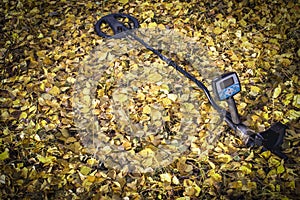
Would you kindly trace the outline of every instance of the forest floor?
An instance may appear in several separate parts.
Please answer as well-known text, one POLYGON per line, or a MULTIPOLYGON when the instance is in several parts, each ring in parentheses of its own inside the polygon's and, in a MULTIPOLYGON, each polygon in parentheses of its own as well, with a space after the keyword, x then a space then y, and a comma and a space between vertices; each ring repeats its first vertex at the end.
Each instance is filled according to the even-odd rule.
MULTIPOLYGON (((0 8, 0 199, 204 199, 298 199, 300 194, 300 156, 299 151, 300 131, 300 82, 299 78, 300 42, 300 5, 295 1, 272 1, 236 0, 214 1, 210 0, 172 1, 103 1, 63 0, 59 1, 1 0, 0 8), (220 131, 216 141, 210 143, 205 139, 209 131, 208 124, 213 123, 211 108, 201 90, 175 71, 160 72, 168 66, 146 50, 126 52, 114 59, 108 51, 119 52, 117 48, 109 49, 109 42, 95 34, 94 25, 102 16, 119 12, 126 13, 138 18, 142 28, 156 28, 176 31, 181 38, 201 43, 205 55, 218 70, 223 72, 234 71, 239 75, 243 90, 235 98, 244 123, 257 132, 267 129, 275 122, 280 121, 288 126, 282 148, 291 161, 285 161, 268 151, 261 152, 261 148, 246 148, 238 137, 224 124, 219 125, 220 131), (129 123, 120 115, 113 116, 109 102, 130 106, 130 119, 136 123, 143 122, 144 132, 134 132, 129 123), (99 56, 95 62, 101 66, 108 67, 102 63, 110 58, 111 72, 107 68, 105 76, 91 76, 92 71, 84 71, 95 54, 99 56), (101 134, 83 130, 90 130, 90 121, 79 117, 76 109, 83 113, 92 107, 97 129, 101 134), (161 147, 170 149, 170 162, 164 162, 164 158, 156 152, 161 147), (195 120, 187 126, 188 136, 180 132, 185 116, 195 120), (137 66, 152 66, 154 71, 137 74, 137 66), (128 98, 128 94, 121 92, 131 86, 136 92, 134 98, 128 98), (190 141, 182 146, 168 141, 171 137, 174 142, 178 138, 190 141), (114 154, 109 144, 122 149, 125 154, 114 154), (151 128, 162 130, 162 135, 149 133, 151 128), (128 84, 122 89, 117 89, 123 82, 125 75, 128 84), (96 85, 90 84, 89 78, 96 78, 96 85), (177 74, 165 79, 164 73, 177 74), (128 135, 128 129, 139 135, 128 135), (180 88, 181 94, 171 93, 180 88), (144 78, 152 83, 144 85, 144 78), (80 106, 83 101, 88 107, 80 106), (96 93, 90 94, 90 87, 96 93), (80 79, 82 75, 88 76, 80 79)), ((178 41, 182 46, 183 51, 174 56, 179 65, 193 68, 193 74, 202 81, 200 66, 189 66, 180 56, 188 55, 186 43, 178 41)), ((176 49, 170 36, 161 38, 171 49, 176 49)), ((191 64, 198 55, 191 55, 191 64)))

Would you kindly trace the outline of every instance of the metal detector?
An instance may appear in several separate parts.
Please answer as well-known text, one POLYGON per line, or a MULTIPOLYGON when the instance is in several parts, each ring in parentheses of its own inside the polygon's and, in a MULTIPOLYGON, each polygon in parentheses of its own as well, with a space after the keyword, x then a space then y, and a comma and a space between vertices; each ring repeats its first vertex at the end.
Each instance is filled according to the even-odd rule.
POLYGON ((95 28, 97 34, 102 37, 107 38, 111 38, 130 37, 138 42, 158 56, 162 60, 169 65, 173 67, 187 78, 195 83, 198 87, 202 89, 212 107, 218 112, 220 116, 224 118, 229 127, 234 130, 239 137, 247 147, 262 147, 263 150, 269 150, 281 158, 285 160, 289 158, 281 151, 281 147, 287 126, 279 122, 274 124, 268 129, 260 133, 256 133, 241 122, 239 114, 233 97, 242 90, 238 76, 235 72, 226 73, 216 78, 212 81, 213 92, 218 101, 226 101, 228 105, 229 109, 228 111, 218 105, 211 95, 207 87, 194 76, 178 65, 172 60, 161 53, 149 45, 143 40, 137 36, 132 32, 128 31, 130 30, 139 28, 139 23, 137 19, 131 15, 120 13, 116 13, 114 14, 110 14, 103 17, 96 23, 95 28), (103 29, 105 26, 112 29, 112 34, 106 34, 103 29))

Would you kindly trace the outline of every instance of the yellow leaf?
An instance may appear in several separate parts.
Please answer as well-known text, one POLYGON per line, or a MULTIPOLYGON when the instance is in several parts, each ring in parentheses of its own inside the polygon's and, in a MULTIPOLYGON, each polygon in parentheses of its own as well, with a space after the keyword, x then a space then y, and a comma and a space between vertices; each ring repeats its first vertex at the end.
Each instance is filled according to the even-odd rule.
POLYGON ((160 178, 162 182, 166 182, 171 183, 172 177, 169 173, 163 173, 165 174, 160 174, 160 178))
POLYGON ((143 113, 146 114, 150 114, 151 113, 151 109, 149 105, 145 105, 147 106, 143 107, 143 113))
POLYGON ((56 160, 56 157, 52 156, 46 156, 46 157, 39 155, 37 155, 37 159, 42 163, 45 164, 49 164, 54 163, 52 162, 56 160))
POLYGON ((91 176, 91 175, 87 177, 87 179, 89 182, 93 182, 97 179, 96 178, 95 176, 91 176))
POLYGON ((53 86, 49 91, 49 94, 51 94, 55 96, 58 96, 56 95, 60 94, 60 90, 57 86, 53 86))
POLYGON ((171 120, 170 116, 164 116, 163 119, 163 121, 167 122, 171 121, 171 120))
POLYGON ((272 38, 268 40, 270 41, 268 42, 275 44, 279 44, 277 39, 273 38, 272 38))
POLYGON ((236 19, 234 17, 230 16, 228 16, 227 19, 228 23, 231 23, 236 24, 236 19))
POLYGON ((277 170, 275 169, 273 169, 269 171, 267 175, 267 177, 269 177, 273 176, 277 174, 277 170))
POLYGON ((220 182, 222 180, 222 176, 218 173, 215 172, 215 170, 210 170, 208 174, 215 182, 220 182))
POLYGON ((187 197, 181 197, 175 199, 177 200, 190 200, 190 197, 186 196, 187 197))
POLYGON ((273 156, 272 155, 268 161, 270 167, 273 166, 277 167, 278 166, 280 165, 280 161, 273 156))
POLYGON ((9 158, 9 150, 8 149, 4 149, 6 150, 0 154, 0 159, 1 161, 9 158))
POLYGON ((281 164, 277 167, 277 174, 282 174, 285 170, 284 166, 281 164))
POLYGON ((257 175, 258 174, 260 178, 265 178, 266 175, 264 170, 262 169, 258 169, 257 171, 257 175))
POLYGON ((215 164, 212 162, 208 160, 208 162, 211 168, 214 169, 216 168, 215 164))
POLYGON ((247 189, 250 190, 254 190, 258 187, 257 186, 256 182, 248 182, 247 185, 247 189))
POLYGON ((143 22, 145 23, 142 23, 140 24, 140 28, 147 28, 147 23, 143 22))
POLYGON ((132 147, 130 142, 126 140, 127 141, 122 142, 124 143, 122 144, 125 150, 130 150, 132 147))
POLYGON ((221 27, 226 29, 229 25, 229 23, 225 21, 224 20, 221 24, 221 27))
POLYGON ((37 51, 36 54, 38 57, 43 58, 45 57, 46 51, 44 50, 39 50, 41 51, 37 51))
POLYGON ((239 21, 239 22, 242 27, 246 27, 247 26, 247 22, 243 19, 239 21))
POLYGON ((219 162, 227 163, 231 161, 232 159, 231 155, 225 154, 219 154, 217 157, 219 162))
POLYGON ((41 83, 40 86, 39 86, 42 91, 46 90, 45 89, 45 84, 43 83, 41 83))
POLYGON ((245 61, 245 65, 248 67, 246 68, 255 68, 255 61, 248 61, 246 63, 245 61))
POLYGON ((252 121, 256 122, 257 121, 260 119, 260 116, 256 115, 252 115, 251 117, 252 121))
POLYGON ((287 185, 287 187, 292 188, 290 189, 295 189, 295 181, 290 181, 287 185))
POLYGON ((281 87, 279 84, 277 88, 275 88, 273 95, 273 99, 275 99, 280 95, 281 91, 281 87))
POLYGON ((193 187, 196 191, 195 196, 199 196, 200 192, 201 192, 201 188, 195 183, 192 185, 195 187, 193 187))
POLYGON ((153 150, 149 148, 146 148, 142 150, 138 153, 142 156, 145 157, 153 157, 155 155, 155 151, 154 153, 153 150))
POLYGON ((84 175, 88 175, 91 171, 92 169, 91 168, 86 166, 82 166, 80 170, 80 173, 84 175))
POLYGON ((190 112, 194 110, 194 105, 191 103, 184 103, 183 106, 186 112, 190 112))
POLYGON ((144 95, 146 94, 144 94, 140 92, 141 93, 138 93, 136 97, 140 100, 144 100, 146 96, 144 95))
MULTIPOLYGON (((290 104, 290 103, 294 96, 294 99, 293 106, 297 107, 300 105, 296 106, 298 105, 294 105, 295 101, 295 97, 297 98, 297 95, 295 96, 294 93, 289 93, 289 95, 288 93, 283 101, 282 99, 282 104, 283 102, 285 106, 286 104, 286 106, 290 104)), ((300 97, 299 100, 300 102, 300 97)))
POLYGON ((124 4, 128 3, 128 0, 119 0, 120 3, 124 4))
POLYGON ((5 135, 8 135, 10 132, 10 130, 6 127, 3 131, 4 136, 5 135))
POLYGON ((27 113, 26 112, 22 112, 20 116, 19 115, 19 119, 26 119, 27 117, 27 113))
POLYGON ((83 95, 82 101, 85 105, 86 107, 87 105, 88 109, 91 102, 91 99, 89 95, 85 95, 84 97, 83 95))
POLYGON ((47 125, 47 121, 45 120, 43 120, 40 122, 42 127, 45 127, 47 125))
POLYGON ((145 159, 140 163, 145 167, 151 167, 153 164, 153 158, 149 157, 145 159))
POLYGON ((240 169, 244 174, 250 174, 251 173, 251 169, 247 166, 241 166, 240 169))
POLYGON ((213 32, 217 35, 221 34, 221 33, 225 30, 219 27, 215 27, 217 28, 214 28, 213 32))
POLYGON ((2 119, 7 119, 11 116, 10 115, 7 111, 3 111, 1 114, 2 119))
POLYGON ((163 98, 162 102, 164 107, 170 106, 172 103, 170 99, 168 98, 163 98))
POLYGON ((256 86, 251 86, 250 89, 250 95, 255 96, 257 96, 260 92, 260 88, 256 86))
POLYGON ((77 141, 78 140, 74 137, 68 137, 65 142, 67 143, 65 144, 73 143, 77 141))
POLYGON ((162 117, 162 115, 160 111, 158 110, 152 109, 151 112, 151 118, 155 121, 156 120, 160 120, 162 117))
POLYGON ((167 10, 169 10, 173 7, 173 3, 166 3, 165 6, 167 10))
POLYGON ((232 54, 230 57, 231 60, 234 61, 239 61, 240 60, 238 56, 236 54, 232 54))
POLYGON ((66 79, 68 83, 74 84, 76 80, 74 77, 69 77, 66 79))
POLYGON ((278 184, 276 184, 276 191, 280 191, 280 185, 278 184))
POLYGON ((230 182, 229 185, 230 188, 237 189, 242 188, 243 184, 242 181, 236 181, 234 182, 230 182))
POLYGON ((41 140, 38 134, 36 134, 35 133, 34 138, 36 141, 41 141, 41 140))
POLYGON ((235 34, 237 36, 235 37, 241 38, 242 37, 242 33, 241 30, 237 30, 235 34))
POLYGON ((193 166, 191 165, 186 165, 185 172, 191 172, 193 170, 193 166))
POLYGON ((263 18, 257 22, 260 26, 265 26, 266 21, 266 17, 263 18))
MULTIPOLYGON (((172 100, 174 103, 176 101, 177 97, 177 95, 175 94, 168 94, 168 98, 172 100)), ((300 98, 299 97, 299 99, 300 99, 300 98)))
POLYGON ((44 37, 43 33, 40 33, 38 36, 39 39, 44 37))
POLYGON ((193 182, 191 181, 192 180, 186 179, 184 180, 184 184, 183 184, 185 188, 185 190, 184 194, 188 196, 193 196, 195 193, 196 192, 193 187, 193 182))
POLYGON ((282 58, 281 60, 280 58, 280 62, 286 67, 289 66, 292 62, 292 61, 286 58, 282 58))
POLYGON ((90 89, 88 88, 84 88, 82 91, 83 94, 88 95, 90 94, 90 89))
POLYGON ((159 74, 157 73, 153 73, 148 76, 148 81, 155 82, 159 82, 162 78, 163 77, 159 74))
POLYGON ((254 156, 254 154, 252 150, 250 154, 245 160, 245 161, 249 161, 253 160, 254 156))
POLYGON ((179 179, 175 176, 173 176, 172 181, 173 184, 178 185, 180 184, 179 179))
POLYGON ((169 87, 167 84, 162 84, 160 87, 160 91, 164 92, 165 93, 169 93, 170 88, 169 87))
POLYGON ((289 119, 294 120, 294 119, 298 119, 300 116, 300 111, 297 111, 293 109, 291 110, 289 110, 287 114, 289 119))
POLYGON ((162 24, 159 24, 157 27, 162 30, 166 29, 164 28, 166 27, 162 24))
POLYGON ((273 117, 277 120, 279 121, 282 120, 283 116, 283 112, 278 111, 274 111, 273 113, 273 117))
POLYGON ((300 108, 300 94, 296 94, 298 95, 295 95, 293 99, 293 104, 292 102, 293 106, 294 106, 298 108, 300 108))
POLYGON ((29 108, 29 113, 30 113, 37 110, 37 107, 34 105, 29 108))
POLYGON ((154 22, 152 22, 148 24, 148 28, 153 28, 157 27, 157 24, 154 22))
POLYGON ((113 99, 114 101, 118 101, 118 102, 122 103, 126 101, 127 101, 128 98, 126 94, 120 93, 113 93, 113 99))

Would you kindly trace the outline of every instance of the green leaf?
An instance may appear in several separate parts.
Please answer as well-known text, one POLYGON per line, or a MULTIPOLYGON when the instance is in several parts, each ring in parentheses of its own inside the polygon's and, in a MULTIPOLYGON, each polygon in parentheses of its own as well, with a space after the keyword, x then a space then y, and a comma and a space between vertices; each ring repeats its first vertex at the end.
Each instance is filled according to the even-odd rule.
POLYGON ((38 155, 37 158, 41 163, 45 164, 49 164, 54 163, 52 162, 56 160, 56 157, 52 156, 48 156, 44 157, 45 156, 38 155))
POLYGON ((80 173, 84 175, 88 175, 91 171, 92 169, 91 168, 86 166, 82 166, 80 170, 80 173))
POLYGON ((278 174, 282 174, 285 170, 284 166, 282 164, 277 167, 277 172, 278 174))
POLYGON ((0 154, 0 159, 1 161, 9 158, 9 150, 8 149, 4 149, 6 150, 0 154))

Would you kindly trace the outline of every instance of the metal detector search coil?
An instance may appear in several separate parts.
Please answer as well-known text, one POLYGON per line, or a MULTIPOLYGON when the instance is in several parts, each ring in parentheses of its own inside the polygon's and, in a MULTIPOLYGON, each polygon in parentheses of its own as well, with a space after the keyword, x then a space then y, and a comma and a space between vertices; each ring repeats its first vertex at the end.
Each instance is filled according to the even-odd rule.
POLYGON ((213 80, 212 84, 214 92, 217 97, 219 101, 225 100, 233 96, 241 91, 241 88, 239 80, 237 74, 234 72, 231 72, 224 74, 220 77, 217 78, 213 80))

